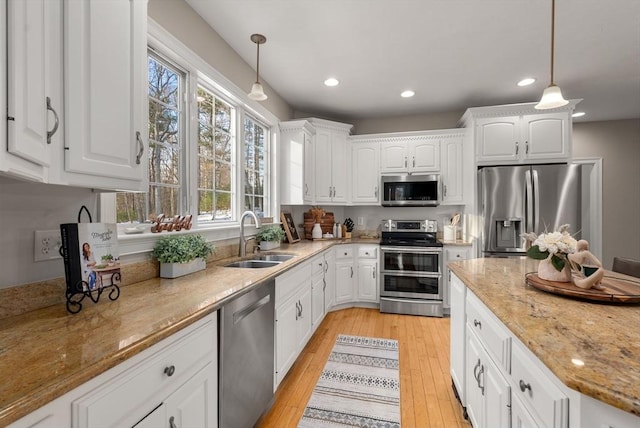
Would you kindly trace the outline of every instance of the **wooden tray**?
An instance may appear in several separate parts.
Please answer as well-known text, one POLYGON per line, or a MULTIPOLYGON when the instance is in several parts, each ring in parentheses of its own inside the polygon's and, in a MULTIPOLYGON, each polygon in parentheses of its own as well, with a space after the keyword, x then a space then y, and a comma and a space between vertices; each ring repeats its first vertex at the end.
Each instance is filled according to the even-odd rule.
POLYGON ((592 301, 604 303, 626 303, 635 304, 640 303, 640 280, 617 278, 605 276, 601 284, 606 289, 602 290, 588 289, 589 290, 582 289, 569 282, 558 282, 545 280, 538 277, 537 273, 533 272, 525 274, 526 283, 534 288, 555 294, 592 301))

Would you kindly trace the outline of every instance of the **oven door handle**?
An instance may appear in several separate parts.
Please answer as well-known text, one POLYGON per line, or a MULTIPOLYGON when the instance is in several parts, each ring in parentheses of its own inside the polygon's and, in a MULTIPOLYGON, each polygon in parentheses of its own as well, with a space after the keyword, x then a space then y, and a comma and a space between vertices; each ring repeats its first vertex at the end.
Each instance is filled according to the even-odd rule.
POLYGON ((381 276, 388 275, 403 277, 415 277, 430 278, 434 278, 441 279, 443 275, 439 272, 423 272, 411 271, 389 270, 381 270, 380 272, 381 276))
POLYGON ((429 247, 425 248, 417 247, 381 247, 381 252, 394 253, 405 253, 428 254, 441 254, 443 250, 442 251, 442 247, 429 247))

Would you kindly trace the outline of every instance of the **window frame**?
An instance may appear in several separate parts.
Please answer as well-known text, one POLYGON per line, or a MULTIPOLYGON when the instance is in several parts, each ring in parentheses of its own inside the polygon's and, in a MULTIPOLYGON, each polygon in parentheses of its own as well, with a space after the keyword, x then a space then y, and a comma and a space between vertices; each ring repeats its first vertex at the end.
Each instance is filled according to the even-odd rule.
MULTIPOLYGON (((210 242, 239 237, 239 217, 241 216, 244 198, 244 184, 238 168, 244 165, 244 141, 241 136, 245 113, 268 129, 267 147, 267 169, 265 173, 268 183, 265 193, 266 205, 275 222, 279 220, 279 206, 277 186, 277 143, 279 139, 279 119, 262 105, 250 99, 244 91, 150 18, 148 19, 147 48, 186 72, 187 99, 185 103, 188 116, 186 134, 185 161, 194 167, 188 168, 185 185, 190 195, 184 195, 182 203, 186 208, 185 212, 194 213, 194 226, 190 231, 170 232, 174 234, 195 233, 203 235, 210 242), (197 114, 197 85, 204 86, 235 107, 236 111, 236 155, 234 159, 236 175, 234 186, 236 192, 234 206, 234 215, 231 221, 197 223, 197 214, 197 149, 190 143, 197 134, 197 118, 192 117, 197 114), (242 144, 241 149, 237 145, 240 139, 242 144)), ((168 232, 150 234, 132 235, 119 234, 120 252, 123 256, 148 252, 152 249, 155 241, 168 232)), ((100 203, 100 222, 115 222, 115 193, 101 194, 100 203)), ((249 226, 246 235, 250 235, 255 231, 249 226)))

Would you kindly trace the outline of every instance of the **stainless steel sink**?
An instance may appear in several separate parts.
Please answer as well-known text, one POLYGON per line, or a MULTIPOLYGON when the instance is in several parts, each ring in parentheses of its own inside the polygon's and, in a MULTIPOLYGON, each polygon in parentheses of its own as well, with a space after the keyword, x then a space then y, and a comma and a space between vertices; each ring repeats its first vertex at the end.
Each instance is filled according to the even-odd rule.
POLYGON ((257 255, 253 257, 253 260, 274 261, 283 262, 291 259, 297 256, 290 254, 260 254, 262 255, 257 255))
POLYGON ((282 261, 260 260, 245 260, 239 261, 234 262, 224 265, 224 267, 247 268, 253 268, 251 269, 260 268, 266 268, 275 266, 283 262, 282 261))

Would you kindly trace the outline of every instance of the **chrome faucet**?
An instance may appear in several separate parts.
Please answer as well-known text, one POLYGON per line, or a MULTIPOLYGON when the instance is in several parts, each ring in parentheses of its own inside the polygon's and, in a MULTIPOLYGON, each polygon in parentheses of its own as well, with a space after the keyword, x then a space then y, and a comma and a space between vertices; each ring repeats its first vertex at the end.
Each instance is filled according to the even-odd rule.
POLYGON ((244 234, 244 221, 246 217, 250 216, 254 219, 257 228, 261 228, 261 223, 259 219, 253 211, 245 211, 242 215, 240 221, 240 230, 239 245, 239 249, 238 256, 243 257, 246 255, 246 245, 248 241, 256 237, 252 237, 245 239, 244 234))

